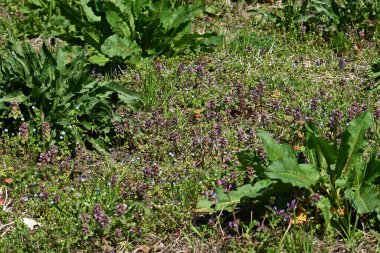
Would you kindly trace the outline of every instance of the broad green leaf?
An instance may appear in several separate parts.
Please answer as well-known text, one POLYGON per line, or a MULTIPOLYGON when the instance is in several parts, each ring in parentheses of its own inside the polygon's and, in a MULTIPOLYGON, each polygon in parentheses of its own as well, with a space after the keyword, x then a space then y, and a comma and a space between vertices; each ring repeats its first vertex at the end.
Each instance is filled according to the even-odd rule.
POLYGON ((308 132, 307 139, 308 148, 317 150, 318 152, 322 154, 326 161, 328 165, 331 165, 336 163, 338 155, 338 151, 335 145, 330 143, 322 137, 318 135, 306 124, 307 134, 308 132))
POLYGON ((102 54, 98 53, 99 54, 92 55, 92 56, 88 58, 88 61, 93 64, 95 64, 101 66, 106 66, 104 65, 110 61, 110 59, 109 58, 102 54))
POLYGON ((285 183, 289 183, 294 186, 305 188, 309 188, 317 183, 320 178, 320 175, 314 165, 310 164, 298 164, 296 159, 284 159, 273 162, 269 165, 265 173, 269 178, 274 179, 280 180, 285 183))
POLYGON ((193 5, 181 6, 174 9, 170 8, 168 8, 164 11, 160 17, 160 20, 165 31, 166 32, 170 31, 171 29, 175 29, 179 28, 182 24, 187 23, 192 20, 194 19, 201 14, 202 14, 202 8, 203 8, 201 4, 196 4, 198 5, 193 5))
POLYGON ((98 50, 101 46, 101 42, 102 34, 97 30, 91 27, 83 27, 81 31, 83 35, 83 37, 86 43, 87 43, 93 47, 98 50))
POLYGON ((200 200, 199 200, 196 206, 195 211, 196 212, 206 212, 211 213, 215 211, 215 209, 211 207, 213 204, 212 202, 206 199, 202 199, 200 200))
POLYGON ((344 130, 343 134, 336 167, 337 174, 340 175, 340 173, 346 174, 355 162, 355 159, 361 159, 362 148, 365 146, 366 142, 364 136, 367 130, 373 123, 373 118, 369 111, 361 114, 356 118, 350 122, 349 126, 344 130))
POLYGON ((375 186, 375 185, 364 184, 358 189, 349 189, 345 191, 345 196, 351 203, 355 208, 359 214, 361 214, 373 212, 380 206, 380 188, 375 186))
POLYGON ((276 161, 282 158, 295 158, 295 154, 289 146, 290 145, 282 144, 278 144, 273 138, 270 134, 264 131, 260 131, 257 135, 262 141, 269 160, 272 161, 276 161))
POLYGON ((27 97, 20 91, 14 91, 0 98, 0 102, 9 102, 16 101, 20 103, 21 103, 27 100, 27 97))
POLYGON ((107 20, 113 32, 122 36, 130 38, 132 35, 132 30, 135 30, 134 23, 134 18, 132 13, 130 9, 130 3, 118 1, 116 2, 107 1, 105 4, 106 9, 105 14, 107 20))
POLYGON ((140 50, 137 45, 135 41, 132 41, 124 37, 124 38, 120 37, 116 34, 114 34, 106 39, 102 45, 101 48, 101 52, 110 57, 120 57, 124 59, 131 56, 135 54, 139 54, 140 50))
POLYGON ((376 180, 380 178, 380 162, 377 158, 376 160, 376 154, 373 154, 370 160, 367 164, 363 180, 364 183, 371 184, 375 182, 376 180))
POLYGON ((252 198, 258 197, 272 184, 272 180, 266 179, 268 180, 263 180, 258 182, 254 185, 248 184, 239 187, 235 190, 225 193, 223 189, 217 188, 216 193, 218 202, 215 206, 215 210, 218 211, 225 210, 231 212, 240 202, 243 197, 247 197, 252 198))
POLYGON ((243 197, 256 198, 262 195, 271 185, 274 182, 266 178, 266 180, 262 180, 257 182, 252 186, 251 184, 247 184, 237 188, 237 189, 226 193, 223 189, 219 188, 216 190, 216 194, 218 202, 216 203, 214 208, 211 208, 212 204, 209 200, 202 200, 198 202, 196 210, 198 212, 203 212, 205 211, 210 212, 226 210, 227 211, 232 212, 234 208, 238 205, 243 197))

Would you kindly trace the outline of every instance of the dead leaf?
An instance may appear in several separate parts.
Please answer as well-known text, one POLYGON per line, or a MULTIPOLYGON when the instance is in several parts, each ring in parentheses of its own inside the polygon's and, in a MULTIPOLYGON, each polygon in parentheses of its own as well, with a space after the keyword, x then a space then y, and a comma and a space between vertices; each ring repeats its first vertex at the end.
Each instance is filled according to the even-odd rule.
POLYGON ((165 246, 165 245, 161 242, 154 245, 154 252, 164 252, 165 246))
POLYGON ((147 245, 142 245, 138 247, 138 248, 133 251, 133 253, 138 253, 140 252, 147 253, 151 252, 151 250, 149 246, 147 245))
POLYGON ((37 221, 31 218, 23 218, 23 222, 29 229, 33 230, 42 226, 42 224, 37 222, 37 221))
POLYGON ((307 220, 307 211, 304 209, 298 209, 296 215, 296 224, 302 224, 306 222, 307 220))
POLYGON ((5 183, 10 184, 14 181, 13 180, 12 178, 6 178, 4 181, 5 183))
POLYGON ((339 208, 337 209, 333 207, 330 209, 331 214, 337 213, 338 215, 343 216, 345 211, 345 209, 343 208, 339 208))

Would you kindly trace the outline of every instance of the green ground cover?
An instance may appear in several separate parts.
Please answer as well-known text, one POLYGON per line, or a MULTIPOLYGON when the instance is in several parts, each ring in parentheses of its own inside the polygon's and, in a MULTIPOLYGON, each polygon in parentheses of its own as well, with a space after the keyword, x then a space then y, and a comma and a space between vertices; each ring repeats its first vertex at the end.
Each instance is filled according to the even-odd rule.
POLYGON ((380 14, 377 1, 365 1, 359 6, 349 1, 344 5, 334 1, 285 1, 278 3, 247 1, 128 1, 58 1, 28 0, 23 3, 7 0, 0 7, 2 29, 0 71, 1 162, 0 177, 0 252, 380 252, 380 97, 378 81, 379 43, 377 18, 380 14), (361 10, 362 16, 352 11, 361 10))

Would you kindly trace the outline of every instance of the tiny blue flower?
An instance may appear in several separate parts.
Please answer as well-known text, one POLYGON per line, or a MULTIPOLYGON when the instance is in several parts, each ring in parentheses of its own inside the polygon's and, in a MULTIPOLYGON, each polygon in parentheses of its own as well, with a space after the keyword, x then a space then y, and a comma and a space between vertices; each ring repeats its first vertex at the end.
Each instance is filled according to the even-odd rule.
POLYGON ((10 131, 6 128, 5 127, 4 132, 8 133, 6 132, 10 131))
POLYGON ((21 198, 25 201, 28 201, 30 199, 26 196, 25 196, 21 198))

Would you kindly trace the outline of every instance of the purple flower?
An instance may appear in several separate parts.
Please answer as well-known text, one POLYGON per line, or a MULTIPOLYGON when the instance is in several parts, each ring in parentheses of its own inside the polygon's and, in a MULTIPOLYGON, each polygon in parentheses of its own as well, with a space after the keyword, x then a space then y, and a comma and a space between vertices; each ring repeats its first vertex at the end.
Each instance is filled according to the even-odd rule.
POLYGON ((114 176, 111 176, 109 183, 113 188, 116 184, 118 179, 118 176, 116 175, 112 175, 114 176))
POLYGON ((238 228, 239 224, 238 226, 238 221, 236 220, 232 220, 234 221, 230 221, 228 224, 228 225, 230 229, 237 228, 238 228))
POLYGON ((380 107, 376 108, 373 114, 375 120, 380 120, 380 107))
POLYGON ((88 223, 90 219, 89 215, 87 213, 83 213, 80 217, 81 221, 84 223, 88 223))
POLYGON ((331 112, 329 120, 329 124, 331 128, 336 128, 342 120, 343 118, 343 113, 338 109, 336 109, 331 112))
POLYGON ((125 204, 120 204, 115 207, 117 217, 118 216, 122 216, 127 210, 127 205, 125 204))
POLYGON ((82 227, 82 232, 84 235, 88 235, 91 234, 91 230, 88 224, 83 224, 82 227))
POLYGON ((29 127, 28 123, 24 122, 23 122, 19 128, 19 131, 20 135, 25 142, 29 137, 29 127))
POLYGON ((95 219, 101 227, 105 227, 109 225, 110 225, 111 221, 109 217, 101 210, 101 206, 99 204, 95 204, 94 210, 93 211, 93 215, 95 219))
POLYGON ((118 228, 119 229, 115 229, 115 237, 119 239, 120 238, 122 237, 122 230, 118 228))
POLYGON ((318 100, 315 96, 311 101, 310 107, 312 111, 316 111, 318 108, 319 101, 318 100))
POLYGON ((297 205, 296 200, 295 199, 291 199, 293 200, 289 203, 287 203, 288 210, 295 210, 297 205))

